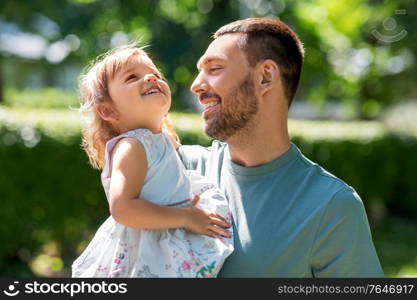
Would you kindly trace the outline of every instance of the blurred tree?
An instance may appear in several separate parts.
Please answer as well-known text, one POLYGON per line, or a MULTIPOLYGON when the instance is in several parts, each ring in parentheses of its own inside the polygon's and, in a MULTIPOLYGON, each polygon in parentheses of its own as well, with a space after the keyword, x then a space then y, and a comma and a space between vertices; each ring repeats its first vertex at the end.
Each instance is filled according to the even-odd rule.
POLYGON ((2 60, 3 60, 0 54, 0 103, 4 102, 3 82, 2 65, 2 60))
POLYGON ((350 0, 331 1, 317 0, 306 0, 295 3, 292 11, 285 12, 296 16, 298 31, 306 47, 306 59, 302 84, 301 97, 318 103, 331 99, 341 101, 355 108, 357 114, 363 118, 372 118, 377 116, 383 107, 411 98, 417 99, 417 91, 413 81, 417 74, 415 66, 416 35, 412 33, 417 24, 414 16, 417 6, 415 1, 402 0, 398 1, 372 1, 350 0))
POLYGON ((1 21, 17 24, 20 30, 42 36, 47 42, 46 54, 41 60, 45 67, 50 64, 52 50, 66 47, 70 50, 60 64, 84 64, 110 48, 140 37, 143 44, 151 44, 150 51, 169 80, 174 94, 174 108, 190 107, 188 88, 196 73, 195 63, 210 41, 209 37, 219 26, 237 19, 252 16, 278 17, 290 25, 300 36, 306 48, 306 55, 301 84, 297 98, 321 105, 330 100, 343 103, 362 118, 375 118, 382 108, 403 100, 417 98, 417 88, 414 82, 417 70, 415 66, 416 36, 413 32, 417 22, 414 16, 417 6, 416 2, 411 0, 390 1, 386 0, 342 0, 336 1, 314 0, 285 1, 281 0, 180 0, 176 1, 162 0, 147 1, 121 0, 77 0, 43 1, 4 0, 0 3, 1 21))

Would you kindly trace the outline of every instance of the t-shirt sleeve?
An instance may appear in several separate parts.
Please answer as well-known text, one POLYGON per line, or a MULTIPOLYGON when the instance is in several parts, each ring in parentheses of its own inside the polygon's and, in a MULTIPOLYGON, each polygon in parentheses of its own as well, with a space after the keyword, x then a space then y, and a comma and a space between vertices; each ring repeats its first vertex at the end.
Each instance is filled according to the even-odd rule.
POLYGON ((336 193, 327 206, 322 217, 314 242, 311 253, 310 260, 311 272, 314 277, 383 277, 384 275, 373 243, 369 226, 364 207, 362 201, 357 193, 352 190, 346 188, 336 193))
POLYGON ((210 154, 211 147, 204 147, 197 145, 186 145, 178 147, 178 154, 186 169, 191 170, 198 170, 204 173, 206 163, 210 154))

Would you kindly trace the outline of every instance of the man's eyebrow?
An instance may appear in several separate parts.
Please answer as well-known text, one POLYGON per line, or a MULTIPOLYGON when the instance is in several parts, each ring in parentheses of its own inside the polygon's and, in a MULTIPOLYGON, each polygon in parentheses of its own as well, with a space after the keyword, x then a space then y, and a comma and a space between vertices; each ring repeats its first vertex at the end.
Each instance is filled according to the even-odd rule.
POLYGON ((224 55, 220 54, 218 55, 212 55, 204 57, 204 56, 200 58, 196 65, 197 69, 200 70, 202 65, 208 64, 209 63, 215 60, 227 60, 227 57, 224 55))

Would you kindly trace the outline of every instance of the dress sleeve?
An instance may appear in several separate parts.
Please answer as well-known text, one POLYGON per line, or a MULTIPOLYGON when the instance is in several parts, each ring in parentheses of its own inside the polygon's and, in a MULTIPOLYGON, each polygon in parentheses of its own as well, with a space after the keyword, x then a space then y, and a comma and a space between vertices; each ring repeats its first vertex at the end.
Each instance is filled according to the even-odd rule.
POLYGON ((145 130, 140 129, 136 129, 125 133, 118 136, 112 139, 106 143, 105 152, 105 162, 104 167, 102 173, 102 178, 109 178, 111 175, 112 153, 114 148, 121 139, 128 137, 133 138, 142 144, 145 150, 146 155, 148 164, 148 168, 153 163, 154 159, 153 159, 155 147, 154 145, 155 143, 152 136, 145 130))
POLYGON ((384 276, 373 242, 368 222, 362 201, 357 193, 352 190, 346 188, 337 192, 327 206, 321 218, 321 221, 315 237, 310 257, 310 266, 313 277, 382 277, 384 276))
POLYGON ((149 130, 140 128, 128 132, 123 136, 133 138, 136 140, 140 143, 141 143, 144 148, 146 155, 148 166, 148 170, 154 162, 155 161, 155 157, 159 154, 161 150, 160 143, 158 143, 155 139, 155 137, 149 130))

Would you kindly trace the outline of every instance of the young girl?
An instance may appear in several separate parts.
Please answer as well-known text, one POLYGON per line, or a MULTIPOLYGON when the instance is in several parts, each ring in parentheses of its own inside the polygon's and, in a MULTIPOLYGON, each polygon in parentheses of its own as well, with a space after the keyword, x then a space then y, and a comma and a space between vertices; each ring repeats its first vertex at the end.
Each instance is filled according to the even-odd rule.
POLYGON ((141 48, 123 47, 112 51, 97 61, 81 79, 82 109, 93 111, 94 119, 83 133, 83 145, 93 166, 102 170, 101 180, 109 203, 111 215, 101 226, 87 248, 72 265, 72 277, 215 277, 227 256, 233 251, 230 227, 231 217, 225 197, 217 188, 195 173, 187 173, 179 159, 170 137, 176 136, 165 119, 171 104, 170 89, 148 55, 141 48))

